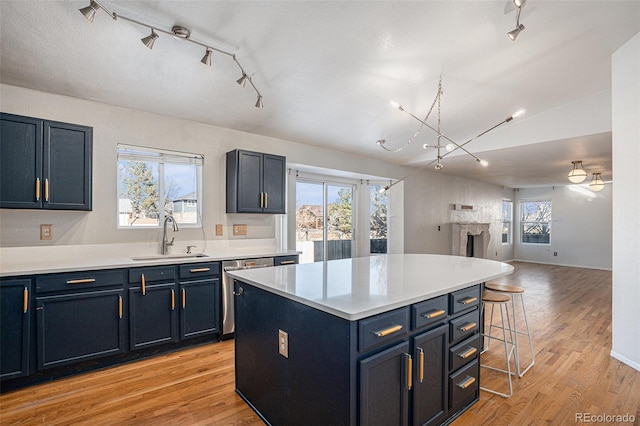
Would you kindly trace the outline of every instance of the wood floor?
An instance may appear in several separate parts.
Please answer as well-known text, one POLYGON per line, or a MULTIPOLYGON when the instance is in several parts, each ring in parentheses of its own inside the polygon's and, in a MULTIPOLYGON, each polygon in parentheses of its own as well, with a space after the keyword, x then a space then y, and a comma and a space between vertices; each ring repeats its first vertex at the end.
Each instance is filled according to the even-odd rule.
MULTIPOLYGON (((611 341, 611 272, 595 270, 520 263, 514 263, 515 274, 495 281, 518 285, 525 288, 529 320, 534 338, 536 364, 522 379, 514 378, 514 397, 507 399, 481 391, 480 401, 452 424, 456 425, 555 425, 576 424, 576 416, 586 412, 592 415, 635 415, 635 426, 640 420, 640 373, 610 357, 611 341)), ((81 375, 0 395, 0 425, 60 425, 77 424, 106 425, 246 425, 263 423, 234 392, 233 340, 190 349, 101 371, 81 375)), ((494 377, 495 373, 482 369, 483 386, 505 386, 504 377, 494 377)), ((499 346, 494 343, 485 360, 494 362, 499 346)))

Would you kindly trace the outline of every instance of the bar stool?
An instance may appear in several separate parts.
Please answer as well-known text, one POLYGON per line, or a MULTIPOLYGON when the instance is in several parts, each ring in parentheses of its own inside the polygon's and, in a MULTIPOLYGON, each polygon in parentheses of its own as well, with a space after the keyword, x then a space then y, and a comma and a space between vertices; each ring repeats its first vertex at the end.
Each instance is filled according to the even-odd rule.
MULTIPOLYGON (((481 362, 480 366, 489 369, 500 372, 506 373, 509 387, 508 393, 503 393, 493 389, 486 388, 481 386, 480 389, 507 398, 513 395, 511 363, 511 358, 514 353, 514 349, 513 336, 511 330, 508 305, 510 297, 500 293, 487 291, 483 291, 482 297, 483 311, 488 303, 491 305, 493 314, 493 306, 498 305, 500 310, 501 324, 502 334, 502 338, 497 337, 490 334, 481 334, 484 338, 502 341, 504 345, 504 352, 506 364, 506 370, 501 369, 491 366, 482 364, 481 362), (507 324, 505 328, 505 318, 506 317, 507 324), (509 334, 509 340, 507 337, 507 331, 509 334)), ((487 352, 485 350, 480 353, 487 352)))
MULTIPOLYGON (((509 331, 513 333, 515 345, 515 354, 516 372, 518 377, 522 377, 535 363, 535 355, 533 347, 532 340, 526 313, 526 310, 523 297, 524 289, 518 286, 490 283, 485 283, 485 289, 508 295, 511 300, 511 316, 513 320, 514 329, 509 331), (520 364, 520 349, 518 341, 518 335, 526 335, 528 339, 531 358, 530 364, 522 371, 520 364), (515 309, 515 297, 519 294, 523 313, 526 331, 519 331, 517 325, 517 319, 515 309)), ((500 327, 493 325, 493 310, 492 308, 489 330, 490 335, 493 327, 500 327)))

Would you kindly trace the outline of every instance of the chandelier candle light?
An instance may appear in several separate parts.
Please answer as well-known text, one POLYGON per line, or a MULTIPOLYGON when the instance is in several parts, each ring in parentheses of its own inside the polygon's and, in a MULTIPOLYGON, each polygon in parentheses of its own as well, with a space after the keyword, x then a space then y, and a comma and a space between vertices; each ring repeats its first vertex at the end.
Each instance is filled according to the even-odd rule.
POLYGON ((156 41, 159 37, 158 33, 163 33, 205 48, 205 53, 201 61, 205 66, 211 66, 211 56, 214 51, 232 58, 241 71, 242 75, 237 82, 241 87, 245 87, 247 80, 255 91, 257 95, 257 100, 255 107, 260 109, 263 108, 263 97, 251 79, 237 59, 235 53, 229 52, 203 43, 190 38, 190 30, 181 26, 175 26, 169 31, 120 15, 110 11, 96 0, 90 0, 90 5, 79 10, 82 14, 89 22, 93 22, 97 11, 101 10, 108 14, 114 20, 121 19, 150 29, 151 33, 140 40, 147 48, 152 49, 156 41))
MULTIPOLYGON (((488 167, 488 161, 481 159, 466 149, 465 146, 476 139, 524 114, 524 109, 519 110, 499 123, 495 125, 462 143, 457 143, 445 135, 441 131, 441 122, 440 113, 441 97, 443 93, 442 88, 442 77, 440 77, 437 94, 431 106, 424 119, 421 119, 412 113, 408 111, 401 105, 395 101, 391 101, 391 106, 407 114, 419 122, 420 126, 406 144, 396 149, 390 149, 386 147, 386 140, 381 139, 376 142, 380 147, 390 152, 399 152, 408 146, 419 134, 423 127, 427 127, 437 134, 437 140, 436 145, 423 144, 423 149, 435 148, 437 152, 436 159, 426 164, 417 170, 421 170, 430 165, 435 163, 434 169, 440 170, 444 167, 440 160, 459 149, 463 151, 470 156, 483 167, 488 167), (428 124, 427 121, 433 109, 437 104, 437 127, 435 128, 428 124), (442 138, 448 143, 442 145, 442 138)), ((401 179, 381 189, 382 193, 405 179, 408 175, 401 179)))

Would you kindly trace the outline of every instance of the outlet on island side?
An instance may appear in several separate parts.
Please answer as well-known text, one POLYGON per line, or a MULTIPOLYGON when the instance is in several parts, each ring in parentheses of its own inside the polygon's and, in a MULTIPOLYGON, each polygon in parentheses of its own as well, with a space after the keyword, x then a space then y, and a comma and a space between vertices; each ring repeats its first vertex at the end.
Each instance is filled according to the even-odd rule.
POLYGON ((288 358, 288 333, 284 331, 279 329, 278 332, 278 336, 279 354, 286 358, 288 358))
POLYGON ((53 225, 51 224, 41 224, 40 227, 40 239, 43 240, 52 240, 53 232, 53 225))

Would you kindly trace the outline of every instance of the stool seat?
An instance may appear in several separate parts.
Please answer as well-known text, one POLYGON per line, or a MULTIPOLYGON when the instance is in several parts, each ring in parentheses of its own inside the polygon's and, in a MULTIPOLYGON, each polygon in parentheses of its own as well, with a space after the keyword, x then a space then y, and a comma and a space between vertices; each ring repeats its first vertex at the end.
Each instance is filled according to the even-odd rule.
POLYGON ((511 300, 510 297, 503 294, 493 292, 489 291, 484 291, 482 295, 482 301, 486 303, 507 303, 511 300))
POLYGON ((506 293, 524 293, 524 289, 521 287, 513 285, 500 284, 490 283, 486 283, 484 287, 488 290, 496 291, 506 293))

